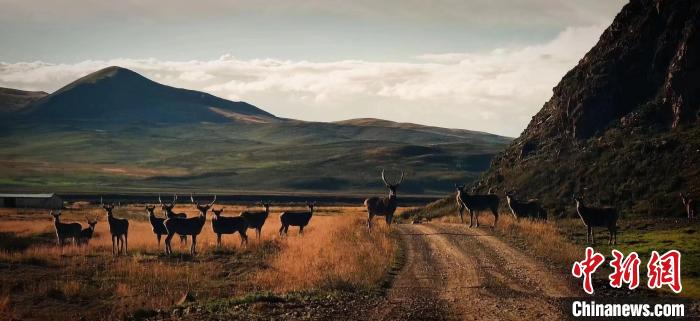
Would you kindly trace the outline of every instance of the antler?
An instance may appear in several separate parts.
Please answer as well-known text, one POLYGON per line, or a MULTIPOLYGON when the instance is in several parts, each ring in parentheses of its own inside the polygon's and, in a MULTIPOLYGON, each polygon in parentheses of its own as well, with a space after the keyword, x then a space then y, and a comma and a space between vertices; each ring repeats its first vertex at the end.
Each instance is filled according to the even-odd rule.
POLYGON ((163 205, 163 203, 160 195, 159 193, 158 198, 159 204, 163 205))
POLYGON ((193 196, 192 192, 190 196, 191 202, 192 204, 196 204, 196 203, 193 197, 193 196))
POLYGON ((175 204, 177 200, 177 194, 174 194, 174 198, 173 199, 172 204, 175 204))
POLYGON ((210 206, 210 207, 214 205, 215 202, 217 197, 215 193, 215 195, 214 198, 211 203, 210 202, 208 206, 210 206))
POLYGON ((387 181, 385 177, 385 172, 383 168, 382 170, 381 177, 384 183, 388 186, 394 186, 399 185, 402 183, 404 176, 404 171, 401 171, 401 176, 398 182, 391 184, 388 182, 387 181))

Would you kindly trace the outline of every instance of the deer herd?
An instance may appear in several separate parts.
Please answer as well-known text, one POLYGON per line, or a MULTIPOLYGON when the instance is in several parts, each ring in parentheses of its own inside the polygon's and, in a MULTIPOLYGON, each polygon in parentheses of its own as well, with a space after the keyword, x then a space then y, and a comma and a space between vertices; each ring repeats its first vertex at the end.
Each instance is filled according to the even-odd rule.
MULTIPOLYGON (((221 236, 227 234, 239 234, 242 246, 247 246, 248 241, 247 230, 254 229, 259 240, 263 227, 270 213, 271 202, 260 202, 264 210, 255 211, 249 210, 243 211, 237 216, 223 216, 224 208, 215 209, 216 195, 210 203, 199 203, 190 195, 191 204, 200 212, 196 217, 188 217, 186 213, 174 213, 177 200, 176 194, 171 202, 163 202, 159 195, 158 202, 165 217, 156 216, 156 205, 146 205, 145 208, 159 247, 163 236, 165 236, 165 254, 172 254, 171 240, 177 233, 181 243, 187 244, 188 235, 191 239, 190 254, 196 255, 197 236, 201 233, 206 221, 207 212, 211 210, 213 214, 211 221, 212 229, 217 238, 217 248, 221 247, 221 236)), ((470 218, 469 227, 479 227, 479 212, 487 211, 494 215, 494 227, 498 224, 500 198, 490 191, 486 194, 467 193, 466 185, 455 184, 456 192, 456 203, 460 220, 464 224, 464 211, 468 211, 470 218)), ((620 215, 614 207, 588 207, 580 196, 574 194, 573 199, 577 213, 587 229, 586 242, 594 243, 593 227, 605 227, 609 233, 608 244, 617 244, 617 221, 620 215)), ((367 198, 364 203, 368 215, 367 228, 372 231, 372 221, 375 216, 384 216, 387 225, 391 226, 395 212, 398 206, 397 191, 404 178, 403 170, 398 180, 387 180, 383 169, 380 177, 389 191, 388 196, 367 198)), ((86 245, 92 237, 98 220, 87 219, 88 227, 84 229, 80 223, 62 223, 60 219, 61 211, 51 211, 54 221, 58 245, 62 247, 68 239, 76 245, 86 245)), ((547 212, 536 199, 522 200, 516 199, 516 191, 507 191, 505 195, 507 206, 515 219, 547 220, 547 212)), ((100 204, 106 213, 112 240, 112 250, 114 255, 125 254, 128 248, 128 236, 129 220, 113 217, 114 203, 104 204, 101 199, 100 204)), ((284 211, 279 215, 281 226, 278 233, 281 237, 286 236, 290 226, 299 227, 300 236, 313 217, 315 202, 306 202, 307 210, 284 211)), ((696 211, 694 200, 687 194, 680 193, 680 197, 689 219, 693 219, 696 211)))

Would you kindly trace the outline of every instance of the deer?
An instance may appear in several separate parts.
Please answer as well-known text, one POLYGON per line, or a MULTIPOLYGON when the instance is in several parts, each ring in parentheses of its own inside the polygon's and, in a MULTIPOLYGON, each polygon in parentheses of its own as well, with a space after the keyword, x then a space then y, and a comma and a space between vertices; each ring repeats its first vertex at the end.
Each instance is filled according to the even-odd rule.
POLYGON ((244 218, 247 221, 249 229, 255 229, 257 239, 259 240, 261 236, 261 231, 264 224, 269 215, 271 203, 269 202, 261 202, 260 204, 264 207, 265 211, 244 211, 240 213, 240 216, 244 218))
POLYGON ((155 211, 156 207, 155 205, 151 206, 146 204, 146 210, 148 214, 150 223, 152 227, 152 231, 156 234, 158 246, 160 246, 162 236, 169 234, 164 224, 165 218, 160 218, 155 215, 155 211))
POLYGON ((385 172, 383 169, 381 173, 381 178, 385 185, 389 190, 389 195, 386 197, 372 197, 368 198, 364 201, 364 205, 368 213, 368 218, 367 222, 368 228, 371 232, 372 224, 372 219, 376 216, 384 216, 387 224, 390 227, 393 221, 393 216, 398 204, 396 192, 403 180, 404 176, 404 172, 402 170, 400 180, 393 182, 388 182, 385 177, 385 172))
POLYGON ((285 211, 280 215, 281 227, 279 231, 280 236, 287 235, 289 226, 299 226, 299 235, 302 235, 304 227, 308 225, 309 222, 313 215, 313 211, 315 206, 315 202, 307 202, 306 204, 309 209, 308 211, 285 211))
POLYGON ((619 213, 615 208, 609 207, 588 207, 583 203, 583 199, 575 194, 574 196, 574 200, 576 204, 576 210, 582 221, 587 228, 586 242, 588 243, 595 244, 593 229, 593 227, 606 227, 609 232, 609 237, 608 244, 616 244, 617 238, 617 230, 616 223, 619 217, 619 213))
MULTIPOLYGON (((158 200, 162 210, 166 213, 166 218, 180 218, 184 219, 188 217, 186 213, 175 213, 173 210, 176 204, 177 196, 178 195, 174 194, 172 202, 168 203, 163 203, 159 194, 158 200)), ((181 244, 187 244, 187 235, 179 235, 180 237, 181 244)))
POLYGON ((110 233, 112 236, 112 249, 113 255, 126 254, 128 250, 128 231, 129 223, 127 219, 121 219, 113 216, 114 203, 110 203, 108 204, 103 204, 102 206, 105 211, 107 215, 110 233))
POLYGON ((694 219, 694 217, 696 209, 694 199, 690 197, 690 195, 686 193, 679 193, 680 196, 685 209, 687 214, 687 218, 690 219, 694 219))
POLYGON ((463 213, 466 208, 470 215, 470 228, 474 227, 474 222, 476 223, 475 227, 479 228, 478 215, 480 211, 490 210, 495 218, 492 228, 496 227, 499 218, 498 209, 500 201, 497 195, 489 193, 490 194, 474 194, 470 195, 466 190, 466 185, 462 185, 454 184, 457 191, 456 196, 456 200, 459 211, 460 220, 464 224, 463 213))
POLYGON ((221 238, 223 234, 232 234, 239 233, 241 240, 241 245, 247 246, 248 238, 246 233, 248 228, 250 228, 248 220, 242 216, 230 217, 221 216, 221 214, 224 210, 223 206, 220 210, 212 209, 213 216, 211 222, 213 231, 217 236, 217 248, 221 247, 221 238))
POLYGON ((90 219, 86 217, 88 227, 81 230, 79 234, 78 243, 88 245, 89 241, 93 236, 96 224, 97 224, 97 220, 90 220, 90 219))
POLYGON ((190 255, 194 256, 196 253, 196 238, 201 232, 206 220, 206 213, 214 204, 216 200, 216 194, 211 203, 206 203, 202 205, 194 201, 194 199, 191 195, 191 201, 200 212, 200 216, 189 218, 178 218, 176 217, 168 218, 164 221, 168 234, 165 240, 165 252, 168 256, 172 253, 171 240, 175 234, 182 235, 188 235, 192 237, 190 255))
POLYGON ((546 221, 547 219, 547 212, 541 207, 540 202, 536 200, 520 201, 515 198, 515 191, 510 191, 505 194, 508 205, 514 217, 518 222, 520 218, 525 218, 540 219, 546 221))
POLYGON ((77 245, 80 234, 82 228, 81 224, 77 223, 64 223, 60 222, 61 211, 60 210, 56 212, 50 210, 50 215, 53 216, 55 229, 57 238, 57 242, 58 246, 63 246, 66 239, 73 239, 73 244, 77 245))

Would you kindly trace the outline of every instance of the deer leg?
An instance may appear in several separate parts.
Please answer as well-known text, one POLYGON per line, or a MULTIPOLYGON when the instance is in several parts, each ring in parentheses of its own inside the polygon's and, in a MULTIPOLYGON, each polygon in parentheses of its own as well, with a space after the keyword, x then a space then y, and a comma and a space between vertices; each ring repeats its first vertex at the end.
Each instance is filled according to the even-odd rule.
POLYGON ((458 214, 460 218, 462 224, 464 224, 465 223, 463 218, 464 206, 460 205, 458 211, 459 209, 459 214, 458 214))
POLYGON ((493 228, 495 228, 497 224, 499 217, 499 215, 497 209, 491 208, 491 210, 495 218, 493 228))
POLYGON ((112 249, 113 255, 116 255, 116 244, 117 240, 116 239, 116 235, 112 235, 112 246, 113 244, 112 249))
POLYGON ((124 241, 124 254, 127 254, 128 250, 128 233, 126 233, 123 235, 124 241))
POLYGON ((474 216, 476 223, 475 227, 478 228, 479 226, 479 220, 478 222, 479 215, 479 211, 475 210, 473 211, 472 212, 472 213, 474 216))
POLYGON ((594 231, 592 227, 590 228, 591 240, 591 244, 595 244, 595 242, 594 231))
POLYGON ((161 239, 162 235, 161 234, 157 234, 157 239, 158 247, 160 247, 161 239))
POLYGON ((303 230, 304 226, 299 226, 299 235, 303 235, 303 230))
POLYGON ((222 236, 221 234, 217 234, 217 248, 220 248, 221 246, 221 236, 222 236))
POLYGON ((368 228, 371 232, 372 224, 372 220, 374 215, 372 215, 368 210, 368 218, 367 222, 368 228))
POLYGON ((283 224, 280 228, 279 233, 280 236, 283 236, 284 226, 283 224))
POLYGON ((387 215, 385 218, 387 225, 388 226, 390 227, 392 223, 393 219, 393 215, 387 215))
POLYGON ((241 231, 243 232, 239 232, 241 239, 241 246, 243 246, 247 248, 248 242, 248 238, 246 232, 247 231, 241 231))
POLYGON ((165 252, 167 255, 171 254, 171 241, 174 235, 174 233, 171 233, 169 232, 165 239, 165 252))
POLYGON ((193 257, 196 253, 196 235, 192 235, 191 245, 191 249, 190 253, 193 257))

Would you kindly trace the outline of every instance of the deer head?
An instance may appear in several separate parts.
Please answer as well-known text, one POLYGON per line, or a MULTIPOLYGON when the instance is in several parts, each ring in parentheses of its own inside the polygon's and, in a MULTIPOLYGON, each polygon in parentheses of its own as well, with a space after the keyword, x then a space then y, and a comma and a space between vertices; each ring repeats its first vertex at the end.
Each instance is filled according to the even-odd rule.
POLYGON ((154 205, 145 205, 147 206, 145 208, 150 217, 151 216, 153 216, 156 214, 154 213, 156 206, 154 205))
POLYGON ((54 217, 55 220, 57 220, 61 214, 61 212, 59 211, 54 212, 53 209, 51 212, 50 210, 50 215, 54 217))
POLYGON ((224 210, 223 206, 222 208, 218 210, 214 209, 212 209, 212 212, 217 219, 218 219, 221 214, 224 210))
POLYGON ((87 223, 89 227, 93 230, 94 230, 97 223, 97 220, 92 220, 87 217, 86 216, 87 223))
POLYGON ((202 214, 206 215, 206 213, 214 204, 216 200, 216 195, 215 195, 213 200, 209 203, 201 204, 195 201, 192 194, 191 195, 191 201, 202 214))
POLYGON ((108 216, 112 216, 112 212, 114 208, 114 204, 112 203, 106 203, 108 204, 102 203, 102 197, 101 199, 101 204, 103 208, 106 212, 108 216))
POLYGON ((315 206, 316 202, 306 202, 306 204, 309 208, 312 213, 315 206))
POLYGON ((391 182, 386 179, 384 170, 382 170, 381 177, 383 182, 384 182, 386 187, 389 188, 391 198, 396 196, 396 191, 399 186, 402 182, 404 177, 404 173, 405 172, 401 171, 401 176, 399 180, 397 181, 391 182))
POLYGON ((172 202, 168 203, 163 203, 162 199, 161 199, 160 195, 158 196, 158 200, 162 210, 168 212, 172 211, 176 203, 177 199, 177 195, 175 193, 172 202))

